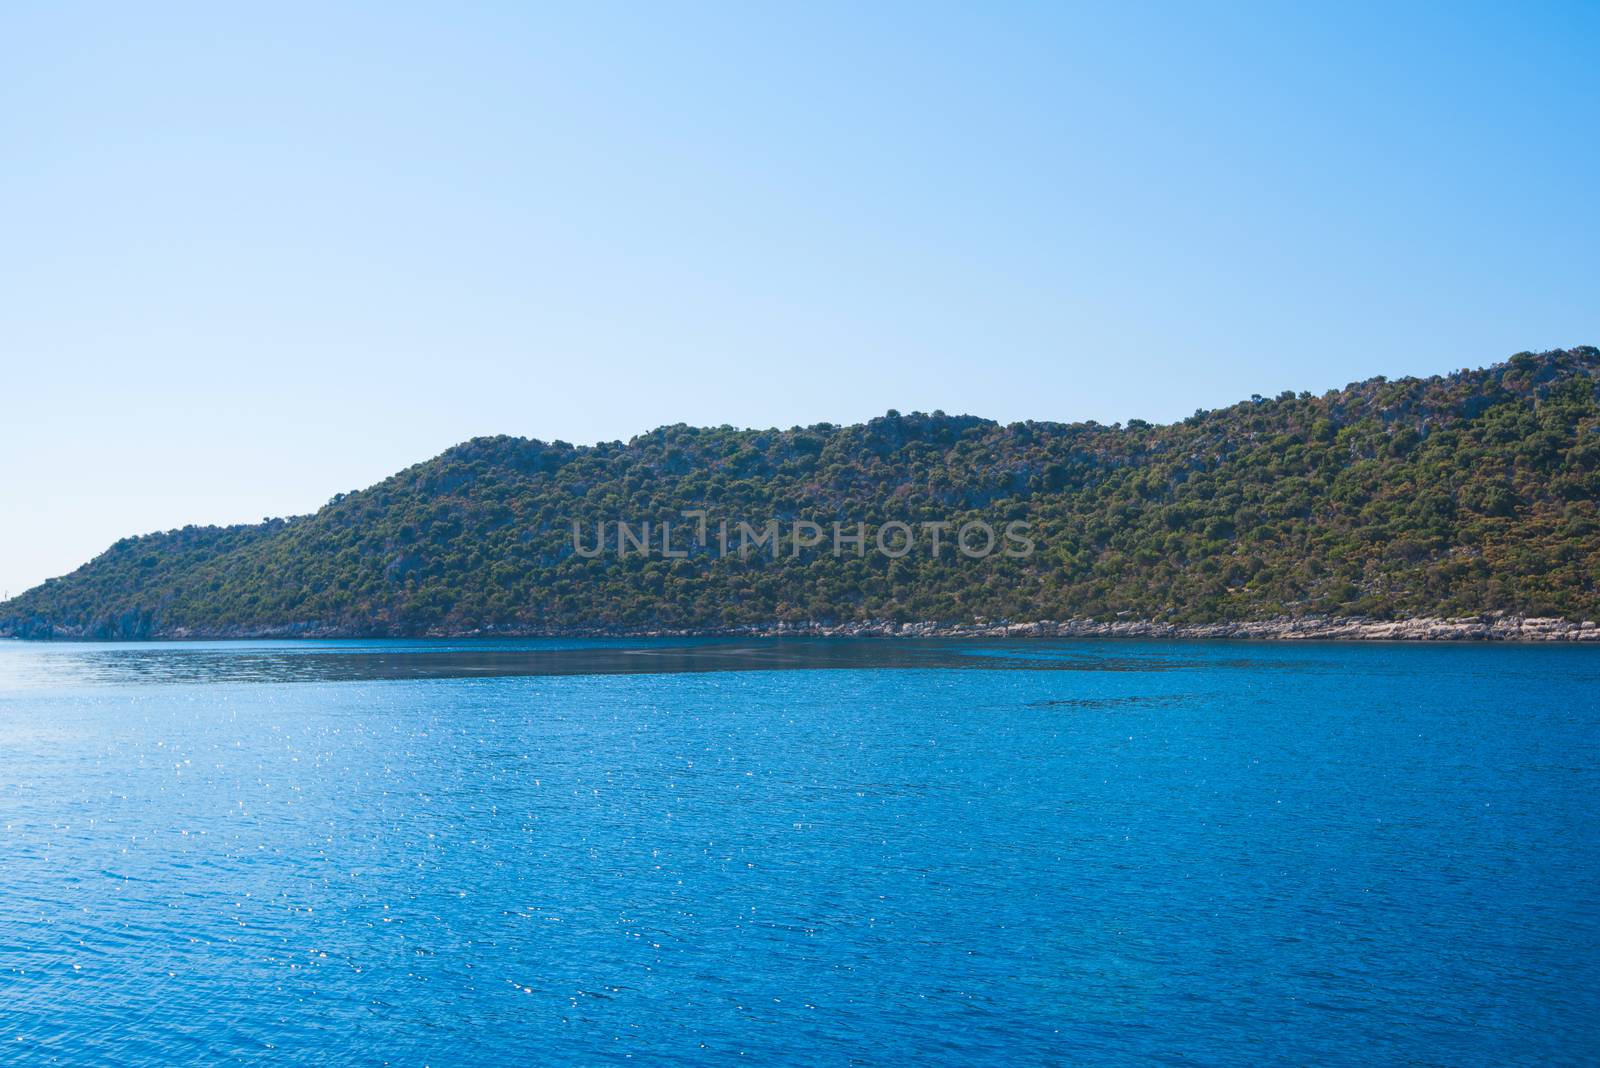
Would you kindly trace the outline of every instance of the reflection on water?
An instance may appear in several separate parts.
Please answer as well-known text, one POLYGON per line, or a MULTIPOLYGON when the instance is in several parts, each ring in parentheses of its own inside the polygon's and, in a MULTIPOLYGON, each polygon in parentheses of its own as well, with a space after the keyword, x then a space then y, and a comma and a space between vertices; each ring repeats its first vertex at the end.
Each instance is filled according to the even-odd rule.
MULTIPOLYGON (((966 642, 949 639, 788 639, 429 641, 368 641, 151 643, 0 643, 0 690, 80 684, 308 682, 491 677, 662 674, 748 671, 855 669, 979 669, 1009 671, 1164 671, 1197 663, 1180 646, 1085 642, 966 642)), ((1206 667, 1260 668, 1286 665, 1282 658, 1252 659, 1209 655, 1206 667)))

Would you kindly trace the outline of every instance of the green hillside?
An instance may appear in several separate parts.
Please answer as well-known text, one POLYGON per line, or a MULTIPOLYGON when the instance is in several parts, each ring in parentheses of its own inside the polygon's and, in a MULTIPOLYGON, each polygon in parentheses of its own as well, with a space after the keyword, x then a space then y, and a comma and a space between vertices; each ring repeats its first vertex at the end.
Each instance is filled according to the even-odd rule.
POLYGON ((24 637, 603 632, 710 628, 789 621, 1129 618, 1190 622, 1355 614, 1386 618, 1504 612, 1600 619, 1600 349, 1583 348, 1517 356, 1486 369, 1424 379, 1371 380, 1337 391, 1253 399, 1165 426, 1032 423, 1004 425, 968 416, 889 413, 864 425, 761 430, 667 426, 626 442, 585 447, 508 437, 476 438, 365 490, 337 497, 313 515, 232 528, 190 528, 123 540, 80 569, 0 605, 0 633, 24 637), (815 549, 723 554, 694 542, 681 512, 698 509, 717 523, 811 522, 878 525, 951 522, 1026 523, 1033 555, 966 557, 947 544, 937 556, 923 543, 903 557, 815 549), (687 557, 574 553, 572 522, 592 550, 597 522, 675 523, 674 543, 687 557))

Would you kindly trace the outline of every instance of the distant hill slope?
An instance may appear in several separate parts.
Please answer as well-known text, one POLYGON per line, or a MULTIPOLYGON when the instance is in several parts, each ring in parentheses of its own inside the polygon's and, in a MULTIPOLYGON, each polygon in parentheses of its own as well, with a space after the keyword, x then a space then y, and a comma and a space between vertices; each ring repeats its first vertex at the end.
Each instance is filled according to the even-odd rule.
POLYGON ((507 437, 477 438, 307 516, 251 526, 185 529, 123 540, 78 570, 0 604, 0 633, 28 637, 142 637, 318 634, 537 633, 702 629, 790 621, 1132 618, 1188 623, 1290 616, 1455 616, 1495 610, 1578 619, 1600 619, 1600 349, 1583 348, 1517 356, 1490 368, 1425 379, 1372 380, 1327 393, 1258 398, 1166 426, 1028 423, 1005 426, 974 417, 892 413, 863 425, 764 430, 661 428, 627 442, 584 447, 507 437), (902 557, 816 550, 719 557, 713 544, 683 557, 574 553, 572 521, 590 551, 597 521, 673 521, 682 547, 691 508, 758 528, 770 517, 827 524, 961 522, 1027 522, 1032 556, 972 558, 922 547, 902 557))

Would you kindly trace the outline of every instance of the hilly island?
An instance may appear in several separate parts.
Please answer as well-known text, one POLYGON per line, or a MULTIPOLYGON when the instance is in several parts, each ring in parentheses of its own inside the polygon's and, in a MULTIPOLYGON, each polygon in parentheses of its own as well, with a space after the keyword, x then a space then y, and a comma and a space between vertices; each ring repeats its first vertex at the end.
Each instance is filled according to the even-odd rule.
POLYGON ((1370 379, 1336 391, 1258 397, 1167 425, 1027 422, 1005 425, 973 416, 892 412, 861 425, 762 430, 666 426, 628 441, 581 446, 504 436, 473 439, 366 489, 338 496, 314 514, 232 527, 191 527, 122 540, 82 567, 0 604, 0 635, 25 638, 145 638, 713 633, 986 633, 1449 637, 1600 637, 1600 544, 1600 350, 1587 346, 1514 356, 1491 367, 1426 378, 1370 379), (964 552, 954 538, 966 526, 995 535, 995 552, 964 552), (728 529, 758 538, 729 551, 728 529), (888 552, 866 533, 892 530, 888 552))

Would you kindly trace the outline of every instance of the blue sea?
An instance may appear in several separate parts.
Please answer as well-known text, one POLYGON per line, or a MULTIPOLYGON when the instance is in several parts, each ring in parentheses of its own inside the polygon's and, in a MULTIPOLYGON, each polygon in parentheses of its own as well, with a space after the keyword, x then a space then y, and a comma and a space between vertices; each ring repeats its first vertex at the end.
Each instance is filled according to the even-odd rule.
POLYGON ((1581 1065, 1600 1056, 1600 648, 1498 645, 770 640, 211 643, 126 645, 0 643, 0 1062, 25 1064, 584 1065, 1581 1065))

